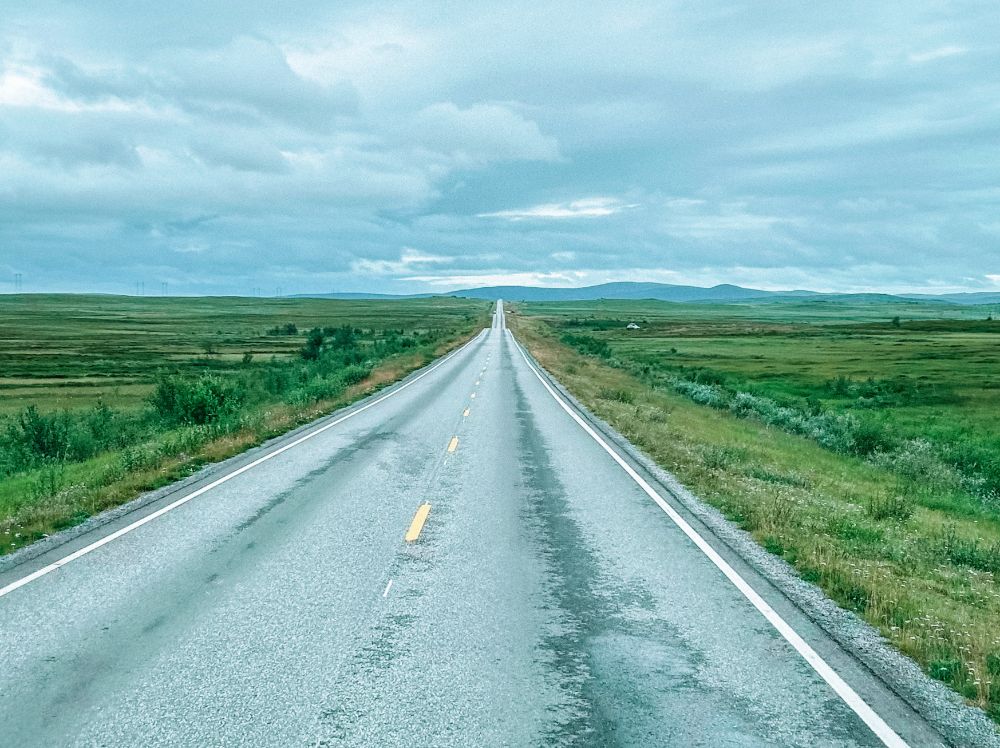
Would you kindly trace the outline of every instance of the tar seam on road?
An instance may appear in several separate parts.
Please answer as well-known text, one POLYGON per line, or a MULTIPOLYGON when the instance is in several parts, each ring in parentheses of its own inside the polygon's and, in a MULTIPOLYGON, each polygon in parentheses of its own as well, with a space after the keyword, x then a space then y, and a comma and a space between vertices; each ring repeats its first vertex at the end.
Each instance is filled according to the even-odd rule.
POLYGON ((484 330, 474 338, 430 368, 398 386, 384 395, 364 405, 241 467, 229 473, 122 528, 66 556, 0 588, 0 598, 115 540, 232 479, 355 416, 377 405, 407 388, 445 364, 482 337, 486 331, 484 330))
POLYGON ((670 518, 695 544, 835 692, 887 747, 894 748, 909 748, 907 744, 836 672, 750 585, 693 527, 588 424, 558 395, 530 361, 523 348, 511 332, 510 337, 529 369, 558 404, 590 437, 594 439, 648 496, 653 499, 670 518))

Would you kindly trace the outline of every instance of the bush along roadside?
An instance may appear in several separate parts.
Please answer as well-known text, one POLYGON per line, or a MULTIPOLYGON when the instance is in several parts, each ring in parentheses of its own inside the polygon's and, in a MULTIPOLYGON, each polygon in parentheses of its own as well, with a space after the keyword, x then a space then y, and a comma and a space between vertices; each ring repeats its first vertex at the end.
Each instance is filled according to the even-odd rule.
POLYGON ((354 328, 317 328, 307 332, 297 358, 257 362, 247 355, 238 370, 231 373, 208 372, 192 376, 166 372, 158 376, 142 408, 119 409, 102 402, 86 409, 43 412, 33 406, 0 420, 0 553, 8 553, 60 529, 71 526, 100 511, 189 474, 204 463, 225 458, 316 417, 395 380, 462 342, 471 331, 432 330, 409 333, 396 329, 366 334, 354 328))
MULTIPOLYGON (((968 492, 987 505, 1000 510, 1000 456, 985 453, 968 444, 941 445, 922 438, 901 438, 874 414, 866 416, 851 412, 836 412, 809 405, 785 403, 731 386, 720 375, 699 370, 679 373, 659 370, 650 365, 616 358, 606 341, 597 340, 587 335, 568 334, 561 336, 561 342, 586 355, 597 357, 609 366, 625 370, 651 387, 669 389, 699 404, 728 412, 740 418, 753 419, 795 435, 803 436, 836 453, 863 458, 875 465, 899 473, 903 478, 920 481, 923 490, 952 490, 968 492)), ((843 388, 875 388, 876 383, 836 383, 843 388)))

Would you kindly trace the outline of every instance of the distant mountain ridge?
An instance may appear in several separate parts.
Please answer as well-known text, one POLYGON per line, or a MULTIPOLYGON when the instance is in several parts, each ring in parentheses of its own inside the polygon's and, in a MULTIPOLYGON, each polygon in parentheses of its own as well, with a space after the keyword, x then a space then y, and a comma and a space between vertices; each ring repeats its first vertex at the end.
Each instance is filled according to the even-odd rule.
POLYGON ((792 296, 813 295, 808 291, 774 292, 742 287, 730 284, 722 284, 707 288, 703 287, 646 282, 614 282, 577 288, 515 286, 498 286, 467 289, 450 293, 455 296, 493 300, 500 298, 513 301, 556 301, 614 299, 620 300, 635 299, 650 299, 680 302, 713 301, 735 301, 764 298, 775 296, 792 296))
POLYGON ((731 303, 743 301, 788 299, 846 300, 877 299, 884 300, 936 302, 964 305, 1000 303, 1000 292, 957 293, 941 294, 827 293, 804 290, 770 291, 725 284, 705 287, 648 282, 613 282, 582 287, 487 286, 435 294, 429 293, 399 295, 356 292, 313 294, 300 294, 296 297, 313 298, 359 299, 424 298, 436 296, 450 296, 488 300, 531 301, 580 301, 606 299, 613 300, 654 300, 695 303, 702 302, 731 303))

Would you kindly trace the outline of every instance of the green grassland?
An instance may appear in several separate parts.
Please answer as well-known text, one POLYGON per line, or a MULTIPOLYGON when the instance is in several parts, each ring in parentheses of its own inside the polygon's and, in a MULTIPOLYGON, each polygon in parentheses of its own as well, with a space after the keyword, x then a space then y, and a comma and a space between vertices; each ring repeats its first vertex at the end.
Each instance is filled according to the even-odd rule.
POLYGON ((445 298, 385 302, 312 299, 192 298, 57 295, 0 296, 0 413, 10 413, 32 404, 44 409, 88 406, 101 399, 120 407, 140 406, 152 388, 157 373, 166 370, 194 373, 203 371, 230 372, 238 370, 245 354, 250 352, 256 361, 297 358, 306 332, 313 327, 355 326, 376 333, 387 330, 415 331, 448 330, 482 320, 484 304, 445 298), (271 334, 267 331, 292 323, 297 326, 297 335, 271 334))
POLYGON ((765 547, 789 561, 803 577, 821 586, 838 603, 859 613, 933 675, 1000 719, 1000 428, 1000 322, 989 319, 992 309, 866 299, 852 302, 807 301, 713 305, 648 302, 535 303, 517 305, 507 319, 541 362, 601 417, 605 418, 698 494, 747 529, 765 547), (633 320, 641 329, 624 329, 633 320))
POLYGON ((0 296, 0 553, 8 553, 37 539, 189 473, 206 462, 225 458, 384 386, 468 339, 489 322, 490 303, 442 298, 383 302, 310 299, 162 298, 56 295, 0 296))
MULTIPOLYGON (((941 470, 958 470, 968 487, 979 481, 978 493, 997 502, 1000 491, 1000 429, 996 428, 1000 404, 1000 321, 989 319, 990 309, 919 302, 839 303, 840 316, 833 315, 837 302, 764 303, 736 305, 679 305, 650 302, 598 303, 587 312, 578 305, 524 306, 527 313, 543 315, 568 341, 608 347, 601 350, 646 378, 694 392, 689 383, 715 387, 728 405, 734 393, 745 393, 806 414, 834 414, 853 419, 864 429, 869 451, 885 454, 916 443, 932 444, 942 461, 941 470), (624 329, 631 320, 641 325, 639 330, 624 329)), ((864 451, 846 446, 844 452, 864 451)))

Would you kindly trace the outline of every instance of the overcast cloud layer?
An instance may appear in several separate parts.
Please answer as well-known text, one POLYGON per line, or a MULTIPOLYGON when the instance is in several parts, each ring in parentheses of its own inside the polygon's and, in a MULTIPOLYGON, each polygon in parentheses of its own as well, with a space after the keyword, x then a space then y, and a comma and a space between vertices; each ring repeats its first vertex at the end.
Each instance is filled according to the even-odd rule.
POLYGON ((70 3, 6 0, 0 18, 0 291, 12 291, 14 273, 23 273, 24 290, 133 292, 140 281, 148 293, 214 293, 443 290, 493 283, 574 285, 627 279, 825 290, 979 290, 1000 288, 1000 12, 994 2, 837 2, 471 3, 230 2, 105 0, 70 3))

